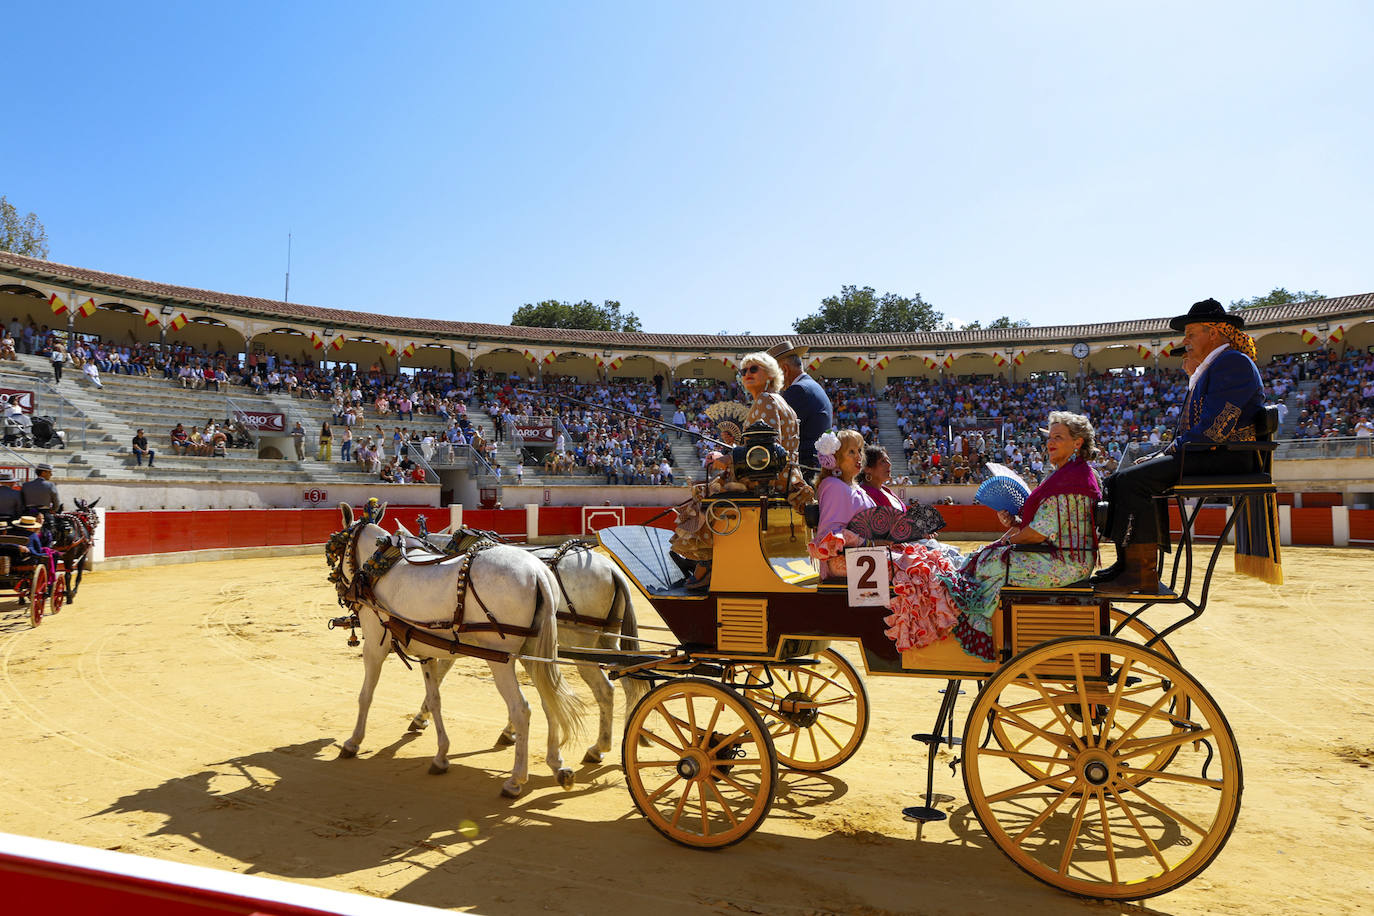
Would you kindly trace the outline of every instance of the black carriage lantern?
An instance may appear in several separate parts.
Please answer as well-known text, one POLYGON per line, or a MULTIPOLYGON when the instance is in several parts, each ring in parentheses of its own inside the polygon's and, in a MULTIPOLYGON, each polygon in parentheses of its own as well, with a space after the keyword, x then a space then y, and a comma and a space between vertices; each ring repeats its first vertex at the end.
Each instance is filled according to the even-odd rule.
POLYGON ((741 482, 772 479, 782 472, 787 462, 787 453, 777 441, 778 430, 761 421, 751 425, 742 433, 742 443, 733 449, 732 456, 735 478, 741 482))

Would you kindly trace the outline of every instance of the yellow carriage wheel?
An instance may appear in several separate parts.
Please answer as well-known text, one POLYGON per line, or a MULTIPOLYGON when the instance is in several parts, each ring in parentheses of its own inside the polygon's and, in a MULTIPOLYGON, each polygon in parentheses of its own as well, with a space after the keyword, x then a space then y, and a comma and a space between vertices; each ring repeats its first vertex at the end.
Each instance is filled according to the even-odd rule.
POLYGON ((741 688, 741 693, 762 715, 771 735, 780 765, 798 771, 823 772, 837 767, 852 757, 864 740, 869 722, 869 706, 866 690, 855 667, 835 649, 828 648, 815 656, 812 663, 784 662, 743 666, 736 673, 735 685, 741 688))
POLYGON ((705 513, 707 526, 715 535, 724 537, 734 533, 739 527, 742 522, 742 513, 737 503, 730 499, 718 499, 708 505, 705 513))
MULTIPOLYGON (((1140 671, 1128 676, 1126 704, 1139 709, 1146 708, 1172 686, 1166 678, 1147 679, 1140 671)), ((1138 618, 1130 619, 1127 613, 1114 607, 1110 611, 1112 629, 1125 622, 1117 638, 1144 645, 1158 632, 1138 618)), ((1001 748, 1014 750, 1035 740, 1035 735, 1020 731, 1013 735, 1008 733, 1006 718, 994 718, 990 725, 991 736, 1001 748)), ((1013 712, 1032 721, 1053 719, 1048 702, 1037 697, 1031 697, 1013 712)), ((1164 747, 1152 758, 1139 764, 1138 769, 1155 771, 1165 769, 1178 751, 1176 746, 1164 747)), ((1029 775, 1036 778, 1047 775, 1051 769, 1037 760, 1032 755, 1011 758, 1029 775)), ((1186 721, 1191 711, 1187 696, 1176 696, 1168 701, 1168 711, 1186 721)), ((1161 641, 1150 647, 1176 665, 1179 660, 1167 642, 1161 641)), ((1142 785, 1149 776, 1141 776, 1136 778, 1142 785)), ((1070 707, 1068 714, 1072 717, 1078 713, 1070 707)))
POLYGON ((656 830, 675 842, 698 848, 720 848, 739 842, 756 829, 771 809, 778 778, 773 743, 757 712, 734 690, 717 682, 685 677, 659 685, 642 698, 629 717, 622 746, 624 774, 635 805, 656 830))
POLYGON ((1233 732, 1213 699, 1191 676, 1165 656, 1125 640, 1105 637, 1065 637, 1034 647, 1013 658, 987 681, 974 703, 964 735, 964 782, 971 805, 991 840, 1025 872, 1070 893, 1096 898, 1137 899, 1167 892, 1200 873, 1222 849, 1236 822, 1244 782, 1233 732), (1009 743, 1000 747, 987 740, 991 729, 999 729, 1009 743))

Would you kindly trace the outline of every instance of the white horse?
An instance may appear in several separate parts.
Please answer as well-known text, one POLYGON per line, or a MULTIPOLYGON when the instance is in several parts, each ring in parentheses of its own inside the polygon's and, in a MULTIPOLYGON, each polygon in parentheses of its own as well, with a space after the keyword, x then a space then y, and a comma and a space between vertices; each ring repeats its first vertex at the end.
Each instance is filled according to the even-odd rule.
MULTIPOLYGON (((546 564, 556 560, 553 567, 559 601, 558 643, 560 647, 591 647, 634 651, 637 647, 638 626, 628 581, 612 560, 589 549, 561 550, 555 546, 528 551, 546 564)), ((578 662, 575 667, 598 703, 599 723, 596 743, 586 749, 583 763, 600 763, 611 748, 614 710, 614 687, 601 667, 589 662, 578 662)), ((450 550, 451 536, 445 532, 431 533, 421 540, 397 523, 397 532, 407 543, 421 549, 450 550)), ((625 693, 627 715, 648 688, 647 683, 633 676, 620 679, 625 693)), ((430 711, 426 700, 412 719, 410 729, 417 732, 426 726, 430 711)), ((512 744, 518 733, 517 725, 512 721, 497 739, 500 744, 512 744)), ((441 683, 454 661, 449 659, 436 661, 435 677, 441 683)))
MULTIPOLYGON (((514 655, 554 660, 557 652, 556 583, 548 567, 517 547, 495 546, 471 556, 463 604, 456 607, 462 557, 422 565, 402 558, 372 583, 370 591, 357 577, 381 542, 390 542, 386 531, 364 519, 354 521, 351 508, 342 503, 344 530, 332 539, 327 553, 340 594, 355 608, 363 634, 364 677, 354 733, 343 743, 341 757, 355 757, 364 736, 367 716, 383 662, 400 634, 403 650, 422 659, 427 708, 434 716, 438 746, 430 773, 446 772, 449 742, 442 718, 439 682, 455 658, 444 642, 458 641, 485 656, 507 707, 516 751, 512 776, 503 783, 502 795, 518 798, 528 777, 528 734, 531 712, 517 682, 514 655), (473 628, 460 632, 454 621, 473 628), (505 636, 493 627, 506 628, 505 636)), ((576 734, 583 707, 553 662, 527 660, 523 663, 538 691, 548 725, 547 762, 561 787, 571 788, 574 776, 560 754, 561 739, 576 734)))

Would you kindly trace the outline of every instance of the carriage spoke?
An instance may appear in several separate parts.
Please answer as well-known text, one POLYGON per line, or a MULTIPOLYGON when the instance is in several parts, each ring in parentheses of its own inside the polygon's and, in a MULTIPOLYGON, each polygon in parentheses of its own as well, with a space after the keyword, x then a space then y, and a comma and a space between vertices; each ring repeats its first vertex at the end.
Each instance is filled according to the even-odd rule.
POLYGON ((1134 792, 1151 805, 1178 822, 1187 826, 1199 835, 1206 835, 1208 830, 1198 824, 1192 819, 1178 811, 1172 806, 1161 801, 1137 785, 1130 787, 1134 792))
POLYGON ((675 771, 667 781, 662 784, 658 789, 648 795, 648 800, 652 802, 656 800, 668 789, 676 783, 682 779, 675 771))
MULTIPOLYGON (((1046 820, 1047 820, 1062 803, 1074 790, 1078 784, 1076 780, 1070 786, 1064 789, 1017 835, 1013 838, 1013 842, 1018 846, 1046 820)), ((989 802, 994 801, 993 797, 989 796, 989 802)))
POLYGON ((1137 718, 1116 740, 1118 745, 1126 741, 1148 721, 1154 719, 1167 702, 1175 698, 1178 692, 1178 686, 1172 686, 1141 714, 1137 718))
MULTIPOLYGON (((732 733, 721 740, 712 744, 708 738, 704 745, 704 749, 709 753, 715 753, 721 748, 734 742, 749 731, 749 727, 747 723, 738 728, 732 733)), ((716 722, 713 716, 712 725, 716 722)), ((714 734, 713 730, 707 734, 714 734)))
POLYGON ((703 747, 709 744, 710 737, 714 732, 717 723, 721 714, 725 708, 725 700, 717 699, 716 704, 711 716, 710 720, 703 733, 702 740, 703 747))
POLYGON ((1120 881, 1111 829, 1110 819, 1107 811, 1105 793, 1099 792, 1096 795, 1098 803, 1101 830, 1105 846, 1105 853, 1109 868, 1111 881, 1114 885, 1120 881))
POLYGON ((1108 791, 1111 795, 1119 808, 1125 815, 1135 829, 1137 834, 1152 854, 1161 867, 1165 871, 1169 870, 1170 866, 1160 850, 1138 819, 1132 809, 1114 788, 1108 787, 1108 791))
POLYGON ((1034 738, 1038 737, 1048 742, 1057 748, 1066 752, 1076 750, 1076 746, 1071 742, 1067 743, 1063 740, 1065 736, 1047 731, 1023 718, 1010 712, 1007 708, 993 703, 993 711, 1001 713, 1004 720, 1011 724, 1017 725, 1030 735, 1025 743, 1018 745, 1022 747, 1034 738))
POLYGON ((709 787, 712 793, 716 798, 720 807, 729 820, 732 827, 737 826, 739 821, 728 801, 724 797, 715 785, 711 784, 709 787))
POLYGON ((1117 745, 1117 759, 1125 760, 1151 753, 1157 753, 1210 737, 1214 734, 1213 729, 1207 728, 1196 731, 1184 731, 1170 735, 1136 741, 1126 742, 1127 748, 1117 745))
POLYGON ((1104 737, 1109 735, 1115 724, 1116 717, 1134 660, 1127 658, 1116 674, 1116 680, 1111 701, 1103 720, 1101 732, 1104 737))
MULTIPOLYGON (((708 817, 708 809, 705 785, 703 781, 698 781, 696 785, 698 797, 698 803, 700 811, 701 831, 702 837, 711 834, 708 817)), ((690 788, 687 794, 690 794, 690 788)))
POLYGON ((1072 861, 1073 854, 1082 825, 1088 801, 1088 796, 1081 797, 1075 807, 1074 821, 1068 835, 1064 840, 1064 846, 1058 870, 1062 874, 1066 874, 1072 861))
POLYGON ((1040 778, 987 796, 988 802, 993 803, 1003 801, 1023 794, 1029 790, 1039 788, 1049 787, 1061 782, 1065 774, 1061 773, 1040 778))
POLYGON ((689 782, 686 787, 678 797, 677 802, 670 823, 671 826, 676 827, 681 819, 686 803, 690 796, 692 787, 689 782))
POLYGON ((1127 775, 1136 776, 1144 776, 1156 781, 1169 781, 1215 789, 1221 789, 1224 784, 1222 780, 1195 776, 1164 770, 1145 769, 1130 767, 1121 767, 1121 772, 1127 775))
POLYGON ((1062 729, 1065 736, 1071 740, 1066 749, 1078 750, 1081 746, 1072 738, 1074 731, 1073 725, 1065 717, 1061 708, 1063 700, 1069 699, 1067 694, 1059 694, 1059 700, 1053 698, 1044 685, 1032 672, 1026 672, 1026 678, 1043 699, 1048 709, 1052 713, 1062 729))
POLYGON ((1097 746, 1092 736, 1092 717, 1089 707, 1089 696, 1082 668, 1080 653, 1072 654, 1074 670, 1076 694, 1080 711, 1083 746, 1088 747, 1097 746))

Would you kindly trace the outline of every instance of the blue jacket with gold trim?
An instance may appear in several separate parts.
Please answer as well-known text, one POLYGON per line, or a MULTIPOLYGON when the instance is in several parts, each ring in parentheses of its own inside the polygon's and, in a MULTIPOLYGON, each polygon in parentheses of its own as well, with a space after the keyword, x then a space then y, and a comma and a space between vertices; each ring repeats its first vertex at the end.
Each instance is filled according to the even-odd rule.
POLYGON ((1182 443, 1201 442, 1251 441, 1255 438, 1251 420, 1264 404, 1262 381, 1255 363, 1239 351, 1229 348, 1218 355, 1207 368, 1189 395, 1179 416, 1175 440, 1182 443))

